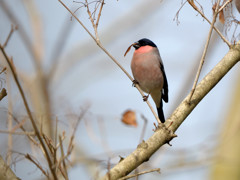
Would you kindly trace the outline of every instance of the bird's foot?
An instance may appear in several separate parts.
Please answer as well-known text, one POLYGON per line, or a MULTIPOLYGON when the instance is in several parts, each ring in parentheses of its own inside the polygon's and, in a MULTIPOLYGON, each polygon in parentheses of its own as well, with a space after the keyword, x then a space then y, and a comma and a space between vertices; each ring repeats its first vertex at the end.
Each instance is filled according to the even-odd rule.
POLYGON ((132 86, 135 87, 137 86, 135 85, 140 83, 138 81, 134 79, 132 82, 133 82, 132 86))
POLYGON ((144 102, 148 100, 149 94, 144 96, 143 95, 143 100, 144 102))

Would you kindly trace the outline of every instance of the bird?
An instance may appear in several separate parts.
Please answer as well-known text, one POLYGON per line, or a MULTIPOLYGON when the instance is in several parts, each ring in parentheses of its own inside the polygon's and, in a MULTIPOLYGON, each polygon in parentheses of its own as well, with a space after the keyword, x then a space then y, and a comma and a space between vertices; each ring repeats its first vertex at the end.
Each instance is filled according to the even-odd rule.
MULTIPOLYGON (((131 68, 134 79, 133 82, 134 84, 138 84, 141 89, 146 93, 147 93, 147 96, 144 96, 143 100, 147 101, 147 99, 150 94, 152 98, 156 105, 156 107, 158 112, 158 116, 161 122, 164 123, 165 119, 163 109, 163 99, 167 104, 168 100, 168 83, 163 63, 158 49, 156 45, 150 40, 146 38, 143 38, 138 41, 133 43, 129 48, 133 46, 135 49, 132 59, 131 64, 131 68)), ((128 49, 126 53, 125 52, 125 56, 128 51, 130 50, 128 49)))

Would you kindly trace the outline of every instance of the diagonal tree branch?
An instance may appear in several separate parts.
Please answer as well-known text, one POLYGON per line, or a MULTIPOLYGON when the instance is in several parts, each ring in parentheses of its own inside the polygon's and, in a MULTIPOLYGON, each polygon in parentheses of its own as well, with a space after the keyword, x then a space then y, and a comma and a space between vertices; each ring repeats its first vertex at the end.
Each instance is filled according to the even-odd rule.
MULTIPOLYGON (((93 28, 94 26, 95 33, 97 37, 94 37, 94 36, 87 28, 76 16, 61 0, 57 0, 64 6, 62 7, 66 8, 69 12, 78 22, 86 31, 96 43, 107 55, 126 75, 129 79, 133 82, 134 79, 131 76, 122 66, 111 54, 107 51, 101 43, 98 37, 98 33, 96 33, 97 29, 96 30, 95 26, 93 22, 93 28)), ((152 112, 158 123, 159 125, 161 122, 158 117, 158 115, 157 115, 149 101, 145 101, 149 107, 152 112)), ((140 88, 138 84, 135 85, 135 86, 141 95, 143 97, 144 97, 144 93, 143 92, 140 88)), ((101 14, 102 9, 99 10, 101 10, 100 12, 101 14)), ((90 18, 91 20, 91 15, 90 18)), ((104 1, 103 2, 104 4, 104 1)), ((100 14, 99 15, 100 17, 100 14)))
POLYGON ((138 145, 137 149, 111 169, 105 176, 100 179, 102 180, 106 180, 110 178, 112 180, 118 179, 127 175, 128 174, 144 162, 149 160, 152 155, 163 145, 168 142, 176 136, 172 133, 177 130, 186 118, 198 104, 218 83, 230 70, 236 63, 240 61, 240 46, 239 44, 230 49, 229 51, 223 58, 205 77, 197 86, 195 92, 192 97, 192 101, 190 105, 189 105, 188 101, 190 94, 185 98, 172 114, 170 118, 166 122, 166 128, 160 124, 159 127, 153 135, 145 142, 144 141, 138 145))
MULTIPOLYGON (((212 34, 214 25, 216 21, 216 19, 218 15, 218 11, 220 3, 220 0, 218 0, 216 6, 216 7, 213 18, 210 29, 208 35, 208 36, 204 49, 200 62, 196 76, 194 82, 191 92, 191 94, 189 98, 189 103, 191 103, 191 99, 194 93, 197 83, 199 79, 200 74, 204 63, 208 48, 212 34)), ((189 1, 188 1, 189 3, 191 2, 189 1)))

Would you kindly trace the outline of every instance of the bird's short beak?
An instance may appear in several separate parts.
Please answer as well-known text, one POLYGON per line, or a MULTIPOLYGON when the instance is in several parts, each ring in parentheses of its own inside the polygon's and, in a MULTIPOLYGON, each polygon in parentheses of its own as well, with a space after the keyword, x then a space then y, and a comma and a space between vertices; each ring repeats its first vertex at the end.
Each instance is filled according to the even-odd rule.
POLYGON ((131 45, 136 49, 140 48, 140 46, 139 42, 136 42, 131 45))

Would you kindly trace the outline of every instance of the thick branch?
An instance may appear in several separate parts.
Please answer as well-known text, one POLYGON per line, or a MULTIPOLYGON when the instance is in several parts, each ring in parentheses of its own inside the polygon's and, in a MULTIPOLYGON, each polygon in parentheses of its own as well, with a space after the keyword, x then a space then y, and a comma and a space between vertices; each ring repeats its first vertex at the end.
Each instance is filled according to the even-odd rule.
POLYGON ((160 128, 145 142, 142 142, 134 152, 133 152, 127 157, 120 162, 107 173, 101 180, 106 180, 110 178, 112 180, 118 179, 127 175, 141 164, 148 160, 160 147, 171 140, 174 136, 173 132, 175 132, 182 123, 197 105, 210 91, 227 73, 240 59, 240 45, 236 45, 231 49, 229 51, 224 57, 205 77, 197 86, 194 94, 192 97, 192 102, 189 106, 188 101, 190 94, 186 97, 183 101, 173 113, 170 118, 166 121, 165 125, 170 128, 167 129, 160 124, 160 128))
POLYGON ((168 121, 167 122, 166 126, 172 122, 173 122, 169 129, 175 132, 181 124, 185 119, 198 104, 217 84, 228 72, 234 65, 240 61, 240 44, 238 44, 228 51, 228 52, 218 64, 211 70, 197 86, 194 94, 192 97, 191 103, 189 106, 188 103, 189 94, 176 109, 172 114, 168 121))

